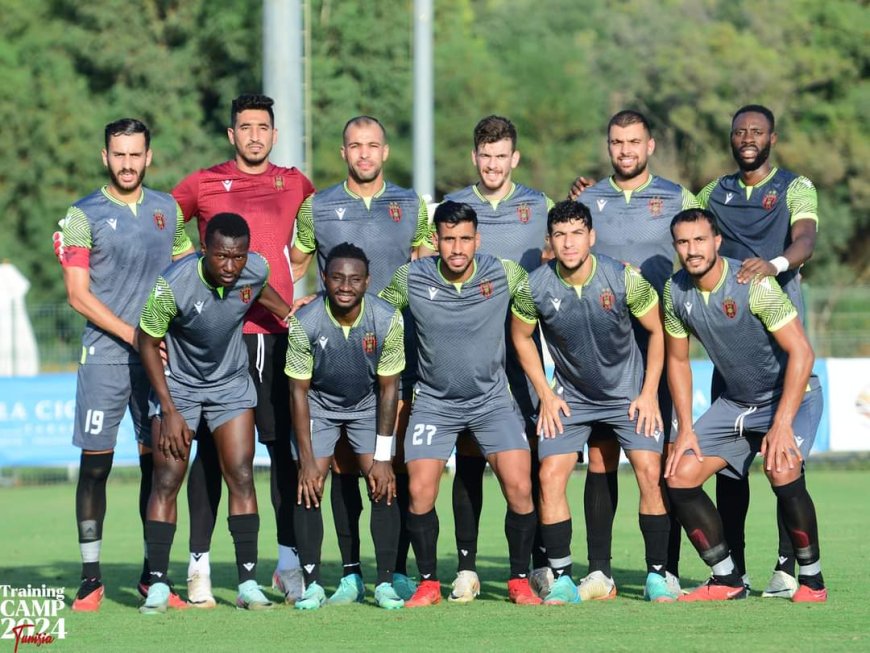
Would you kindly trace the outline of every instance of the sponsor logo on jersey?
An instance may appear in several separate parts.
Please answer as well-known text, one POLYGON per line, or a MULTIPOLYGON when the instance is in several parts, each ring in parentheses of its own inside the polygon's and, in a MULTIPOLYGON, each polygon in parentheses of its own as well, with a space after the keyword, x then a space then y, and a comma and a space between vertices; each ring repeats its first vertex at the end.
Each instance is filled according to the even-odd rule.
POLYGON ((776 190, 771 189, 764 196, 762 200, 762 207, 767 210, 772 209, 775 205, 777 201, 778 197, 776 190))
POLYGON ((612 311, 615 300, 615 296, 610 288, 605 288, 600 294, 599 300, 601 305, 603 309, 607 311, 612 311))
POLYGON ((664 200, 660 197, 654 197, 648 200, 648 208, 649 212, 652 217, 658 217, 662 214, 664 206, 664 200))
POLYGON ((165 214, 159 209, 154 211, 153 216, 154 221, 157 228, 161 231, 165 229, 165 214))
POLYGON ((400 222, 402 217, 402 211, 400 205, 396 202, 389 202, 388 212, 390 217, 394 222, 400 222))
POLYGON ((529 222, 531 215, 531 209, 527 203, 521 203, 517 208, 517 213, 519 221, 524 224, 529 222))
POLYGON ((107 219, 107 222, 110 227, 114 230, 116 230, 117 224, 117 219, 113 218, 109 218, 111 219, 107 219))
POLYGON ((199 300, 194 303, 194 307, 198 314, 201 314, 202 311, 204 306, 204 302, 203 300, 199 300))
POLYGON ((733 298, 727 297, 723 302, 723 311, 728 318, 733 319, 737 316, 738 311, 736 302, 733 298))
POLYGON ((231 189, 233 182, 232 180, 224 180, 221 182, 225 190, 225 191, 229 192, 231 189))
POLYGON ((368 354, 375 352, 377 345, 377 339, 374 333, 370 332, 366 332, 362 340, 362 346, 365 353, 368 354))
POLYGON ((480 292, 483 297, 488 299, 493 293, 493 285, 491 281, 484 279, 479 283, 480 292))
POLYGON ((344 216, 346 212, 346 208, 342 207, 335 209, 335 212, 339 220, 343 220, 344 216))
POLYGON ((284 187, 284 183, 283 176, 279 175, 274 178, 274 186, 276 190, 282 190, 284 187))
POLYGON ((246 304, 250 302, 252 298, 252 289, 250 285, 247 285, 240 290, 240 298, 242 302, 246 304))
POLYGON ((597 208, 599 212, 603 211, 608 201, 607 199, 597 199, 596 202, 597 208))
POLYGON ((732 200, 734 196, 734 192, 727 192, 725 198, 725 202, 723 203, 727 204, 732 200))
POLYGON ((429 296, 430 300, 434 300, 439 290, 438 288, 430 286, 428 289, 429 296))

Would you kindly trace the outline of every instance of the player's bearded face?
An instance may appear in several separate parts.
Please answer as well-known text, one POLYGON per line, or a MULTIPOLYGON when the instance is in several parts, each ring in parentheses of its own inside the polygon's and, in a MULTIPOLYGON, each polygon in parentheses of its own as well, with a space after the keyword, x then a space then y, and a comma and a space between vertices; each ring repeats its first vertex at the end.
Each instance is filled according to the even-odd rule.
POLYGON ((377 180, 381 174, 383 166, 389 155, 389 146, 384 143, 384 135, 380 127, 375 123, 350 126, 346 131, 344 144, 341 150, 341 155, 347 164, 349 176, 358 183, 367 183, 377 180))
POLYGON ((235 124, 231 132, 231 138, 238 157, 248 166, 256 166, 267 160, 274 145, 276 132, 267 111, 250 109, 242 111, 237 114, 235 124))
POLYGON ((496 142, 480 144, 476 151, 472 153, 472 158, 479 175, 480 182, 486 190, 492 192, 502 190, 506 190, 511 181, 512 170, 519 164, 519 152, 514 150, 511 138, 506 138, 496 142))
POLYGON ((621 180, 631 180, 646 172, 649 157, 655 149, 655 142, 640 122, 623 127, 617 125, 611 126, 608 138, 608 150, 616 177, 621 180))
POLYGON ((111 187, 125 193, 130 193, 136 191, 144 181, 146 169, 151 160, 151 151, 146 147, 144 134, 137 134, 125 135, 111 136, 108 148, 104 151, 103 158, 109 174, 111 187))
POLYGON ((354 308, 360 304, 368 287, 369 279, 365 264, 361 260, 352 258, 338 258, 331 261, 324 275, 324 285, 332 307, 338 307, 346 311, 354 308))
POLYGON ((731 137, 732 154, 739 167, 743 171, 749 172, 759 169, 768 161, 772 145, 774 141, 770 131, 770 126, 765 115, 758 113, 748 112, 738 116, 733 123, 731 137))
POLYGON ((472 275, 474 255, 479 245, 479 235, 473 223, 468 220, 454 224, 439 224, 437 233, 438 253, 447 269, 442 271, 451 282, 463 281, 472 275))
POLYGON ((721 243, 721 236, 715 235, 709 222, 703 219, 693 222, 685 222, 677 224, 674 228, 674 245, 682 266, 692 277, 699 279, 708 273, 718 261, 718 250, 721 243))

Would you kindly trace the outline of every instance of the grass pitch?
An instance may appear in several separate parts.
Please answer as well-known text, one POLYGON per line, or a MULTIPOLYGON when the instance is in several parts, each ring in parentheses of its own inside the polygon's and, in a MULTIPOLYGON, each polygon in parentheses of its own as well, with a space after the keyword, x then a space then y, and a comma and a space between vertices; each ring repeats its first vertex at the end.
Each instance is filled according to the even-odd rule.
MULTIPOLYGON (((224 512, 219 520, 212 548, 213 581, 219 606, 211 611, 190 610, 150 616, 138 615, 139 598, 135 588, 140 569, 142 547, 136 483, 110 482, 102 567, 108 593, 99 614, 75 614, 62 610, 67 637, 39 647, 49 653, 72 651, 220 652, 225 651, 427 651, 431 650, 536 651, 579 649, 602 651, 706 651, 733 650, 770 651, 870 651, 870 569, 870 512, 867 508, 870 472, 811 470, 807 478, 819 513, 824 573, 830 592, 826 605, 796 605, 780 599, 760 599, 776 554, 775 509, 772 495, 762 474, 753 472, 751 508, 747 528, 747 562, 754 589, 750 599, 726 604, 648 604, 641 599, 644 576, 643 542, 637 525, 637 489, 631 473, 620 474, 620 506, 614 529, 613 570, 620 594, 615 601, 559 607, 519 607, 506 602, 506 544, 503 533, 504 504, 495 480, 487 476, 478 565, 483 589, 479 600, 467 606, 447 604, 419 610, 383 611, 371 603, 374 569, 366 509, 362 520, 364 573, 368 582, 368 604, 302 613, 281 605, 271 612, 251 613, 234 609, 235 566, 224 512)), ((74 486, 62 485, 1 489, 0 585, 66 586, 67 606, 78 586, 79 567, 74 518, 74 486)), ((455 564, 449 478, 445 476, 438 505, 441 526, 439 572, 446 586, 452 581, 455 564)), ((268 586, 276 556, 274 526, 265 478, 257 480, 262 518, 259 581, 268 586)), ((585 539, 582 504, 583 473, 576 474, 569 487, 574 523, 575 580, 585 574, 585 539)), ((327 504, 326 508, 323 577, 328 593, 338 583, 341 567, 327 504)), ((187 552, 187 511, 182 505, 170 572, 183 594, 187 552)), ((681 576, 684 588, 702 582, 709 574, 684 536, 681 576)), ((13 640, 0 640, 0 651, 13 651, 13 640)), ((0 616, 0 636, 8 629, 6 613, 0 616)), ((20 644, 19 652, 36 651, 35 644, 20 644)))

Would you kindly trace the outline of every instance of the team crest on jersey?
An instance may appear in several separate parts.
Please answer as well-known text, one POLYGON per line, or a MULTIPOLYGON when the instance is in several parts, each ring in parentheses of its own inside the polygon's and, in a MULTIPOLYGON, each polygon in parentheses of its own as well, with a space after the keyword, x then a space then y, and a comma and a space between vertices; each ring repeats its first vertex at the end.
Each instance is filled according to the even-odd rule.
POLYGON ((771 189, 764 196, 762 200, 762 205, 764 209, 769 210, 773 208, 777 201, 778 197, 776 190, 771 189))
POLYGON ((388 212, 390 217, 394 222, 400 222, 402 217, 402 211, 400 205, 396 202, 389 202, 388 212))
POLYGON ((648 202, 648 209, 652 217, 659 217, 662 213, 664 206, 664 200, 659 196, 651 198, 648 202))
POLYGON ((366 332, 362 340, 362 345, 363 349, 366 354, 371 354, 376 350, 377 346, 377 340, 375 334, 371 332, 366 332))
POLYGON ((519 221, 524 224, 529 222, 531 215, 531 209, 527 203, 521 203, 517 208, 517 213, 519 221))
POLYGON ((736 302, 733 298, 727 297, 723 303, 723 311, 728 318, 733 319, 737 316, 738 311, 736 302))
POLYGON ((153 216, 154 221, 157 228, 161 231, 165 229, 165 214, 159 209, 154 211, 153 216))
POLYGON ((282 190, 284 187, 284 183, 283 176, 279 175, 274 178, 274 186, 276 190, 282 190))
POLYGON ((603 309, 607 311, 612 311, 615 300, 614 294, 610 288, 605 288, 600 294, 599 300, 601 305, 603 309))
POLYGON ((242 302, 247 304, 251 301, 252 297, 252 289, 250 285, 247 285, 240 290, 240 298, 242 302))
POLYGON ((493 285, 491 281, 485 279, 479 283, 480 292, 484 297, 488 299, 493 293, 493 285))

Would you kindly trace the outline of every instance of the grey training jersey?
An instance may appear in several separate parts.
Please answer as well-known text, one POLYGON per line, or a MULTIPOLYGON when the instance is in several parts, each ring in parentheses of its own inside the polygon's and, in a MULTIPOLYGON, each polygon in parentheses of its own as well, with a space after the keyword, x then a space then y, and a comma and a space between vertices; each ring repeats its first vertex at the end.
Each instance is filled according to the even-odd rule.
POLYGON ((157 280, 141 316, 140 328, 153 337, 165 337, 169 361, 168 365, 169 375, 175 382, 201 390, 205 386, 219 386, 248 373, 248 356, 242 337, 242 324, 246 314, 268 281, 269 267, 264 257, 250 251, 246 265, 236 283, 229 288, 213 287, 204 279, 202 256, 189 256, 171 265, 157 280))
POLYGON ((474 275, 462 284, 449 283, 440 272, 440 257, 427 257, 400 267, 381 296, 399 309, 409 306, 416 324, 419 343, 418 381, 416 401, 434 400, 459 404, 471 408, 484 405, 494 397, 509 393, 504 368, 505 345, 504 322, 511 300, 527 273, 516 263, 477 253, 474 259, 474 275))

